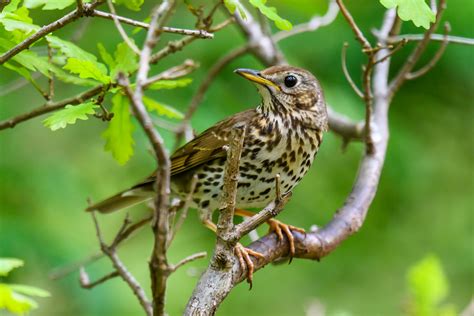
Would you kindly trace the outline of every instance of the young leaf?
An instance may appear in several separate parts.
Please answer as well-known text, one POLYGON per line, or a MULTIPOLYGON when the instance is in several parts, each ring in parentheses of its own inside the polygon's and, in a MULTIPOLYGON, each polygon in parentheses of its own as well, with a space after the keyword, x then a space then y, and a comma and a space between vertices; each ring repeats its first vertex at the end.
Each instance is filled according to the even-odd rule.
POLYGON ((109 68, 109 70, 115 68, 116 64, 113 58, 109 52, 107 51, 102 43, 98 43, 97 45, 99 52, 100 55, 102 59, 106 64, 109 68))
POLYGON ((13 291, 8 285, 9 284, 4 284, 0 283, 0 310, 5 309, 10 312, 17 315, 23 315, 28 312, 32 309, 37 308, 38 304, 33 300, 13 291))
POLYGON ((111 77, 114 78, 116 77, 117 73, 121 71, 127 73, 131 73, 138 69, 138 63, 137 56, 128 45, 124 42, 118 44, 115 53, 114 52, 116 66, 112 69, 111 73, 111 77))
POLYGON ((144 2, 144 0, 114 0, 113 2, 120 5, 124 5, 129 9, 135 11, 139 11, 141 7, 144 2))
POLYGON ((172 89, 176 88, 185 87, 189 85, 192 81, 192 79, 188 78, 181 78, 183 79, 171 80, 160 80, 155 82, 148 87, 148 88, 153 90, 166 89, 172 89))
POLYGON ((237 0, 224 0, 224 4, 229 12, 232 14, 234 14, 236 9, 242 19, 245 20, 246 20, 247 17, 246 16, 245 9, 241 3, 237 0))
POLYGON ((21 0, 13 0, 3 8, 2 12, 5 13, 12 12, 16 10, 17 10, 19 4, 21 0))
POLYGON ((24 263, 22 260, 14 258, 0 258, 0 276, 6 276, 10 273, 9 272, 16 268, 20 267, 24 265, 24 263))
POLYGON ((97 57, 87 52, 73 43, 69 41, 63 40, 55 36, 50 35, 46 37, 46 38, 51 47, 55 48, 65 55, 70 58, 76 58, 82 60, 86 60, 90 61, 95 62, 97 61, 97 57))
POLYGON ((119 164, 123 165, 128 161, 133 154, 134 149, 133 148, 134 142, 132 134, 133 130, 133 126, 131 120, 131 115, 128 102, 119 92, 112 99, 113 106, 112 107, 112 111, 114 115, 107 128, 102 135, 106 142, 105 145, 105 150, 110 151, 119 164))
POLYGON ((31 286, 18 284, 9 284, 8 286, 15 292, 30 296, 44 297, 48 297, 52 295, 49 292, 39 288, 31 286))
POLYGON ((435 15, 425 1, 426 0, 379 0, 382 5, 389 9, 397 7, 397 13, 401 20, 408 21, 412 21, 416 27, 421 26, 426 29, 428 29, 431 23, 435 21, 435 15))
POLYGON ((61 128, 65 128, 69 124, 75 124, 77 119, 83 120, 87 120, 89 115, 96 113, 94 109, 99 106, 93 102, 89 101, 78 105, 68 105, 63 109, 56 112, 44 120, 43 121, 44 126, 48 127, 53 131, 57 130, 61 128))
POLYGON ((438 305, 448 294, 448 282, 444 273, 439 259, 433 255, 429 255, 413 266, 412 266, 408 272, 408 284, 412 297, 412 301, 413 315, 419 315, 423 316, 434 315, 438 305))
POLYGON ((106 68, 103 64, 95 62, 88 60, 82 60, 75 58, 69 58, 66 64, 63 68, 70 71, 72 73, 78 74, 80 78, 85 78, 83 79, 90 78, 96 80, 105 84, 110 83, 111 79, 107 74, 106 68))
POLYGON ((166 116, 173 119, 180 119, 185 118, 183 114, 177 110, 169 106, 159 102, 147 97, 143 97, 143 101, 145 105, 149 111, 155 111, 158 115, 162 116, 166 116))
POLYGON ((291 30, 292 28, 292 23, 287 20, 280 17, 277 12, 276 8, 272 7, 265 6, 266 0, 249 0, 249 2, 252 6, 256 7, 259 11, 269 19, 273 21, 278 28, 282 30, 291 30))
POLYGON ((75 0, 25 0, 24 5, 28 8, 36 8, 42 6, 42 10, 61 10, 75 3, 75 0))

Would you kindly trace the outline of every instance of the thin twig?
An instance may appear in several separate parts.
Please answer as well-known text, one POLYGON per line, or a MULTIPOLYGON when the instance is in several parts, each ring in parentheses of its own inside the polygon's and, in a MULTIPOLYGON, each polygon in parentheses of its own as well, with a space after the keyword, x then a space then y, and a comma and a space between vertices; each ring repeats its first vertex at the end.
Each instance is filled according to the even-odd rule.
POLYGON ((133 292, 139 301, 140 304, 143 308, 148 316, 153 315, 152 306, 146 296, 145 292, 133 275, 128 271, 118 256, 116 252, 115 248, 109 246, 104 242, 100 228, 99 224, 94 211, 90 213, 92 215, 97 237, 99 241, 102 251, 108 256, 112 263, 115 269, 122 279, 126 282, 133 292))
MULTIPOLYGON (((105 256, 103 252, 99 251, 99 252, 93 254, 84 259, 74 263, 68 265, 64 267, 55 268, 49 275, 49 279, 55 280, 60 279, 76 271, 82 267, 90 264, 96 261, 105 256)), ((124 242, 128 240, 132 235, 134 233, 141 228, 146 224, 151 221, 152 217, 153 216, 149 215, 129 226, 119 235, 121 236, 116 235, 114 239, 115 248, 117 248, 124 242)))
POLYGON ((207 256, 207 252, 200 252, 189 256, 183 259, 175 265, 172 265, 170 268, 170 272, 174 272, 186 264, 201 258, 203 258, 207 256))
POLYGON ((90 282, 89 277, 86 272, 83 266, 80 269, 80 275, 79 282, 82 288, 89 289, 91 289, 98 285, 99 285, 113 278, 120 276, 119 272, 118 271, 114 271, 96 280, 97 281, 90 282))
POLYGON ((387 55, 376 61, 374 62, 377 63, 383 62, 392 56, 403 47, 405 46, 408 41, 405 39, 404 39, 396 43, 395 47, 393 47, 387 55))
POLYGON ((362 46, 364 51, 364 52, 373 50, 370 44, 358 26, 355 22, 352 16, 347 9, 342 1, 343 0, 336 0, 337 3, 343 15, 354 33, 356 38, 362 46))
POLYGON ((140 51, 133 41, 131 40, 123 28, 120 22, 117 17, 114 5, 113 6, 112 0, 107 0, 107 2, 110 12, 111 10, 112 19, 120 35, 124 41, 132 50, 135 54, 139 55, 140 51))
POLYGON ((169 204, 170 182, 170 160, 165 148, 163 138, 153 126, 153 123, 143 103, 143 85, 147 82, 151 59, 152 51, 161 35, 161 30, 173 11, 175 4, 175 0, 164 0, 161 5, 157 7, 153 10, 150 23, 145 42, 140 55, 139 67, 137 75, 135 91, 133 92, 129 85, 128 80, 123 73, 119 74, 119 81, 124 87, 124 89, 131 102, 135 115, 146 134, 153 148, 158 166, 156 175, 155 188, 156 196, 154 206, 154 214, 152 224, 152 230, 155 236, 153 249, 149 265, 153 303, 153 315, 158 316, 164 315, 166 287, 167 279, 169 275, 169 266, 166 253, 166 247, 169 231, 169 204))
POLYGON ((346 58, 347 53, 347 49, 349 45, 347 42, 345 42, 342 49, 341 54, 341 61, 343 72, 345 76, 346 79, 356 94, 361 98, 365 97, 364 96, 353 80, 348 70, 347 65, 347 56, 346 58))
POLYGON ((77 8, 59 19, 47 25, 42 27, 35 33, 24 40, 20 43, 9 50, 0 56, 0 64, 4 63, 22 51, 30 47, 34 43, 45 36, 54 31, 59 29, 83 16, 83 11, 88 11, 92 10, 104 1, 96 1, 90 4, 85 4, 82 6, 85 10, 80 10, 77 8))
POLYGON ((322 27, 326 26, 330 24, 334 21, 337 16, 339 12, 339 8, 335 0, 331 0, 328 5, 328 9, 323 16, 315 16, 311 18, 308 22, 297 25, 294 26, 291 30, 287 31, 281 31, 273 35, 273 39, 276 43, 283 39, 299 34, 299 33, 310 32, 314 31, 322 27))
POLYGON ((408 75, 412 70, 418 61, 425 50, 430 40, 432 35, 436 29, 441 19, 443 13, 446 8, 446 0, 440 0, 435 22, 431 24, 430 28, 426 32, 423 39, 419 42, 410 55, 395 77, 390 83, 389 96, 391 98, 406 80, 408 75))
POLYGON ((409 72, 406 76, 407 80, 412 80, 418 78, 422 76, 431 70, 438 62, 444 53, 448 44, 448 33, 449 33, 451 29, 450 25, 447 21, 444 26, 445 34, 445 40, 442 42, 440 47, 435 54, 431 60, 424 66, 418 70, 413 72, 409 72))
POLYGON ((0 130, 8 128, 14 128, 17 124, 41 115, 63 108, 68 104, 75 105, 82 103, 87 100, 97 95, 103 91, 103 86, 99 85, 76 96, 72 97, 53 103, 47 102, 43 106, 36 108, 30 112, 25 113, 1 122, 0 123, 0 130))
MULTIPOLYGON (((98 10, 94 10, 92 14, 94 16, 112 20, 117 19, 119 22, 141 28, 148 29, 150 24, 144 22, 138 21, 125 17, 110 13, 98 10)), ((211 39, 215 36, 213 34, 204 30, 194 30, 188 29, 178 28, 163 26, 161 30, 167 33, 172 33, 186 35, 191 35, 200 38, 211 39)))
POLYGON ((233 221, 238 180, 239 166, 245 135, 245 126, 237 127, 232 130, 230 143, 227 152, 227 161, 224 172, 224 182, 221 200, 220 212, 217 225, 217 233, 218 237, 224 240, 228 240, 227 235, 230 234, 234 226, 233 221))
POLYGON ((154 76, 147 79, 143 86, 145 89, 155 82, 161 80, 169 80, 174 79, 185 76, 197 69, 199 65, 191 59, 186 59, 181 65, 175 66, 168 69, 154 76))
POLYGON ((292 196, 291 192, 288 192, 268 205, 258 213, 239 224, 235 226, 235 238, 239 239, 246 235, 251 231, 255 229, 272 218, 278 215, 283 209, 292 196))
MULTIPOLYGON (((47 100, 50 101, 53 99, 54 95, 54 76, 52 72, 50 71, 49 70, 48 87, 49 87, 48 96, 47 100)), ((48 61, 51 65, 52 61, 52 48, 48 42, 47 46, 48 50, 48 61)))
MULTIPOLYGON (((430 40, 433 41, 445 42, 446 40, 450 44, 473 45, 474 45, 474 38, 469 38, 449 35, 447 36, 443 34, 433 34, 430 36, 430 40)), ((397 42, 404 39, 408 41, 420 41, 424 39, 424 34, 405 34, 396 36, 392 37, 389 37, 387 41, 390 43, 397 42)))

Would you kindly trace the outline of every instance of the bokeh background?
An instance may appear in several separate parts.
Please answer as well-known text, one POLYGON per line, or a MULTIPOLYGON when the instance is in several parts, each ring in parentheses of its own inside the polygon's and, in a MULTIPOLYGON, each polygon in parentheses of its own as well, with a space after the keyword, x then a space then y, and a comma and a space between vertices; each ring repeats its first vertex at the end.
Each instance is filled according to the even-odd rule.
MULTIPOLYGON (((474 293, 473 208, 473 149, 474 52, 472 47, 451 44, 439 63, 428 75, 405 85, 395 98, 390 110, 390 143, 378 192, 362 229, 321 262, 295 260, 289 265, 268 266, 256 274, 252 291, 245 283, 237 286, 219 310, 218 315, 305 315, 316 302, 323 305, 329 315, 401 315, 406 309, 408 295, 406 275, 409 268, 428 254, 434 254, 441 262, 450 286, 447 302, 460 311, 466 306, 474 293)), ((91 119, 55 132, 46 129, 38 118, 0 132, 0 257, 16 257, 25 260, 26 266, 12 273, 7 282, 31 284, 49 290, 53 297, 39 300, 40 308, 31 315, 141 315, 141 309, 128 287, 117 278, 90 291, 79 288, 77 272, 55 282, 47 276, 56 267, 70 264, 97 252, 98 245, 90 216, 83 212, 87 197, 98 200, 127 187, 146 176, 154 169, 154 163, 145 137, 137 124, 135 132, 135 155, 127 165, 121 166, 103 149, 104 141, 100 136, 106 126, 101 120, 91 119)), ((309 174, 294 191, 294 197, 278 219, 308 229, 312 224, 325 225, 343 202, 351 188, 363 150, 361 143, 352 143, 343 151, 341 138, 329 133, 309 174)), ((356 119, 363 118, 363 105, 344 79, 340 64, 340 52, 344 41, 349 41, 348 66, 354 77, 360 83, 360 63, 365 60, 345 21, 340 15, 333 24, 316 32, 302 34, 283 41, 280 45, 291 64, 309 69, 320 79, 329 102, 335 109, 356 119)), ((235 61, 219 75, 193 119, 193 127, 199 132, 222 118, 258 104, 259 98, 253 86, 231 72, 238 67, 263 68, 253 57, 246 56, 235 61)), ((177 90, 150 92, 150 96, 184 111, 196 88, 212 64, 228 51, 245 41, 235 25, 217 34, 214 40, 199 40, 151 69, 156 73, 188 58, 201 62, 201 67, 190 76, 195 80, 191 86, 177 90)), ((192 210, 169 253, 171 263, 197 251, 213 251, 214 235, 202 226, 192 210)), ((169 278, 167 310, 171 316, 181 313, 200 274, 207 264, 207 258, 188 265, 169 278)), ((149 288, 147 263, 151 249, 152 233, 147 228, 122 247, 119 255, 145 287, 149 288)), ((42 105, 42 99, 31 86, 25 87, 0 96, 0 120, 42 105)), ((111 50, 121 40, 111 21, 92 19, 79 43, 81 47, 96 54, 99 41, 111 50)), ((474 37, 472 22, 474 6, 470 1, 450 1, 443 20, 450 21, 454 35, 474 37)), ((307 21, 313 14, 324 14, 327 2, 305 0, 290 2, 273 0, 281 15, 295 24, 307 21)), ((348 3, 355 18, 371 40, 370 29, 380 25, 384 9, 378 2, 348 3)), ((123 212, 100 218, 103 230, 111 237, 123 219, 123 212)), ((182 5, 169 25, 192 27, 194 19, 182 5)), ((65 12, 32 10, 35 23, 42 25, 60 16, 65 12)), ((110 271, 110 263, 104 259, 86 267, 92 279, 110 271)), ((57 85, 56 100, 81 92, 79 87, 57 85)), ((15 73, 0 68, 0 83, 3 90, 18 78, 15 73)), ((143 20, 153 4, 147 2, 140 13, 118 8, 120 14, 143 20)), ((70 38, 81 24, 75 23, 56 33, 64 38, 70 38)), ((412 46, 408 45, 394 60, 392 70, 400 65, 412 46)), ((420 33, 411 23, 404 23, 402 33, 420 33)), ((435 52, 439 44, 431 44, 424 62, 435 52)), ((138 206, 132 213, 135 218, 147 211, 138 206)), ((164 132, 170 149, 173 143, 170 133, 164 132)), ((145 33, 135 35, 140 44, 145 33)), ((162 41, 177 37, 169 34, 162 41)))

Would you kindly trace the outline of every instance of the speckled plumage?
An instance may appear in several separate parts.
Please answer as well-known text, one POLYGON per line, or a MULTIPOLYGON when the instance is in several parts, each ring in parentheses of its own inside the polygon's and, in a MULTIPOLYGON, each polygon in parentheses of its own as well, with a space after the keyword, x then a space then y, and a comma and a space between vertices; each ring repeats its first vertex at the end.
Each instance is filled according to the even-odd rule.
MULTIPOLYGON (((238 113, 216 124, 176 151, 171 158, 172 191, 175 196, 182 197, 188 194, 192 177, 197 176, 196 188, 193 197, 194 206, 202 211, 205 218, 219 206, 226 158, 225 147, 228 143, 233 127, 245 126, 245 136, 239 172, 236 204, 238 208, 262 208, 275 198, 275 175, 279 173, 282 192, 291 191, 300 181, 309 169, 322 141, 323 132, 327 130, 327 116, 325 103, 321 88, 314 76, 305 70, 288 66, 275 66, 258 73, 247 73, 243 69, 241 75, 256 82, 263 101, 257 108, 238 113), (293 87, 286 87, 285 79, 289 75, 296 77, 299 82, 293 87)), ((114 198, 129 198, 131 203, 136 203, 139 195, 143 199, 153 196, 153 176, 130 189, 90 208, 105 212, 115 210, 110 206, 114 198)))

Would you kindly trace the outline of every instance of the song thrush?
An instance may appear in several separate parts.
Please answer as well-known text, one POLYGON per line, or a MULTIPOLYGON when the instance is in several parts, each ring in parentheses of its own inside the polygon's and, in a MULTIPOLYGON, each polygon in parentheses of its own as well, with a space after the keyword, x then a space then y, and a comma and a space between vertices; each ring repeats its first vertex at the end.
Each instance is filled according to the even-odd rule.
MULTIPOLYGON (((261 104, 256 108, 238 113, 214 125, 180 148, 171 157, 171 187, 173 195, 183 198, 189 194, 192 177, 197 176, 197 181, 193 195, 194 207, 201 211, 201 217, 205 225, 215 230, 215 226, 210 220, 210 214, 221 205, 219 200, 223 186, 224 167, 226 162, 226 148, 233 128, 245 127, 245 135, 239 171, 236 204, 236 215, 250 216, 254 214, 243 209, 250 208, 262 208, 275 199, 275 176, 279 174, 282 193, 290 191, 295 187, 309 169, 322 141, 323 132, 327 130, 328 122, 326 107, 321 87, 316 78, 306 70, 289 66, 274 66, 260 72, 248 69, 236 69, 236 73, 255 83, 262 98, 261 104)), ((131 188, 88 208, 88 211, 96 210, 106 213, 127 207, 154 197, 153 188, 155 180, 153 176, 131 188)), ((275 230, 279 238, 283 238, 282 230, 290 240, 290 258, 294 253, 293 237, 290 230, 299 229, 274 220, 269 220, 270 229, 275 230)), ((236 252, 242 265, 244 257, 247 264, 248 277, 251 282, 253 266, 248 254, 259 257, 258 253, 251 252, 239 245, 236 252)))

